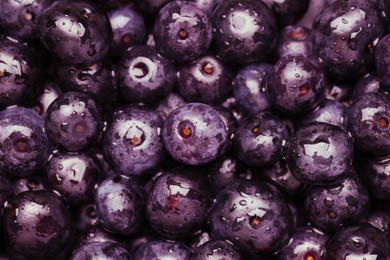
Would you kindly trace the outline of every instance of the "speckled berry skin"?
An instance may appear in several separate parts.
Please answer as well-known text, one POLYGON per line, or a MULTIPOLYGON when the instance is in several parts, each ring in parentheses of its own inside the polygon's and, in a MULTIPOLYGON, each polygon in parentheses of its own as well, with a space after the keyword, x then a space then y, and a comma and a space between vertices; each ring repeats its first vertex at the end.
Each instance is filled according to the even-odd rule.
POLYGON ((353 138, 357 148, 365 152, 375 155, 385 155, 390 153, 390 95, 383 93, 372 93, 361 97, 349 106, 347 113, 347 128, 353 138))
POLYGON ((108 231, 113 233, 125 235, 131 235, 139 231, 144 219, 145 196, 138 183, 135 179, 122 175, 118 175, 107 178, 100 183, 96 189, 95 194, 95 198, 96 212, 101 226, 108 231))
POLYGON ((152 189, 149 194, 146 213, 150 226, 161 235, 170 239, 186 239, 191 237, 206 223, 210 207, 212 203, 213 196, 211 188, 206 177, 198 170, 183 167, 179 167, 171 170, 160 176, 155 182, 152 189))
POLYGON ((96 259, 110 259, 123 260, 127 260, 132 259, 128 251, 120 245, 113 242, 106 241, 108 242, 95 242, 82 245, 75 249, 72 253, 70 260, 75 260, 96 259))
POLYGON ((329 237, 330 236, 310 226, 298 227, 293 233, 287 245, 279 252, 277 260, 289 260, 302 259, 306 260, 311 259, 324 259, 324 251, 326 243, 329 237), (308 258, 311 256, 313 258, 308 258))
POLYGON ((193 62, 182 65, 179 69, 178 82, 178 92, 187 100, 191 102, 214 103, 220 103, 231 94, 232 86, 232 82, 234 75, 233 71, 229 66, 218 59, 214 55, 208 54, 210 55, 204 55, 193 61, 193 62))
POLYGON ((230 242, 225 240, 211 240, 201 245, 195 249, 191 256, 191 260, 210 260, 214 259, 233 260, 241 260, 243 259, 240 253, 236 247, 230 242))
POLYGON ((30 101, 33 96, 39 91, 39 82, 38 80, 41 75, 40 71, 45 60, 44 55, 37 58, 37 56, 42 55, 41 51, 33 45, 29 45, 4 37, 0 35, 0 107, 22 104, 27 101, 30 101))
POLYGON ((217 195, 211 211, 209 221, 212 234, 215 239, 226 239, 231 241, 243 252, 252 257, 263 257, 279 250, 289 237, 292 223, 291 215, 288 207, 281 193, 273 186, 265 182, 257 182, 241 180, 237 180, 224 187, 217 195))
POLYGON ((373 62, 373 48, 380 37, 386 33, 385 22, 378 7, 374 1, 357 0, 349 1, 338 0, 327 6, 321 12, 313 21, 311 40, 311 48, 314 54, 323 60, 324 67, 328 75, 339 80, 343 80, 354 79, 367 72, 367 68, 371 66, 373 62))
POLYGON ((164 57, 157 53, 154 48, 147 46, 133 46, 123 52, 122 57, 117 66, 116 71, 116 81, 122 95, 126 101, 135 103, 138 102, 150 104, 161 101, 171 92, 176 81, 176 69, 174 65, 164 57))
POLYGON ((9 35, 18 39, 25 40, 33 40, 37 38, 37 23, 44 10, 50 6, 54 0, 45 0, 25 1, 5 0, 0 2, 0 27, 9 35))
POLYGON ((358 168, 358 171, 367 188, 368 188, 371 193, 373 197, 377 198, 386 199, 390 199, 390 155, 380 157, 365 157, 361 162, 361 167, 358 168))
POLYGON ((200 103, 189 103, 172 111, 168 116, 163 126, 162 135, 164 145, 169 154, 177 161, 190 165, 198 165, 207 163, 217 158, 223 149, 227 141, 227 134, 226 127, 219 114, 215 109, 208 105, 200 103))
POLYGON ((179 242, 172 241, 168 240, 156 240, 156 239, 145 243, 137 250, 132 259, 137 260, 163 259, 171 259, 190 260, 191 256, 190 249, 185 245, 179 242))
POLYGON ((59 151, 51 156, 48 161, 46 167, 46 177, 51 188, 57 191, 64 196, 69 204, 78 204, 87 200, 92 197, 95 185, 96 185, 100 177, 100 169, 98 165, 94 160, 90 154, 84 152, 74 153, 68 153, 59 151))
POLYGON ((265 112, 253 117, 242 120, 239 125, 235 134, 234 146, 234 150, 238 158, 246 164, 250 166, 259 166, 257 167, 273 164, 281 158, 283 152, 283 148, 289 136, 289 133, 287 127, 283 121, 276 116, 269 112, 265 112))
POLYGON ((367 224, 355 225, 341 229, 328 241, 325 251, 325 259, 347 259, 352 256, 357 259, 368 259, 373 257, 378 260, 387 259, 390 254, 388 242, 384 233, 372 226, 367 224))
POLYGON ((72 64, 92 64, 102 59, 108 52, 110 48, 110 42, 112 39, 112 33, 109 20, 105 14, 101 11, 91 2, 83 0, 75 2, 67 1, 55 1, 41 16, 38 22, 39 33, 41 42, 51 53, 67 63, 72 64))
POLYGON ((351 96, 352 101, 356 101, 359 98, 367 94, 372 93, 378 92, 381 93, 388 92, 386 86, 380 83, 379 79, 377 75, 376 71, 374 71, 366 74, 359 79, 354 86, 352 91, 351 96))
POLYGON ((386 34, 383 38, 382 37, 375 48, 375 66, 378 78, 382 84, 383 84, 388 87, 386 89, 390 89, 390 52, 388 47, 390 44, 390 34, 386 34))
POLYGON ((49 156, 51 148, 51 144, 48 137, 45 132, 43 119, 33 111, 22 107, 16 107, 0 111, 0 172, 16 177, 21 177, 33 174, 43 166, 49 156))
POLYGON ((167 58, 179 62, 187 62, 195 59, 207 51, 211 44, 212 36, 212 26, 208 16, 192 2, 175 0, 165 5, 159 12, 154 25, 153 34, 157 49, 167 58))
POLYGON ((369 215, 367 219, 366 223, 371 225, 382 231, 386 236, 388 241, 390 241, 390 216, 387 211, 383 211, 377 210, 379 211, 372 210, 369 215))
POLYGON ((369 194, 367 190, 360 180, 355 175, 351 174, 341 180, 337 184, 326 186, 313 186, 309 187, 306 193, 304 201, 304 206, 308 215, 309 221, 322 230, 331 233, 349 225, 363 223, 369 212, 371 203, 369 194))
POLYGON ((312 57, 308 57, 301 55, 289 55, 282 58, 276 62, 272 70, 269 72, 266 83, 266 92, 269 100, 273 107, 285 114, 295 116, 299 114, 302 114, 315 108, 325 97, 325 92, 326 88, 325 81, 325 77, 320 64, 318 60, 312 57))
POLYGON ((250 0, 245 2, 236 0, 221 1, 223 2, 217 6, 212 15, 213 31, 213 37, 216 53, 218 57, 225 61, 241 64, 247 64, 261 61, 265 59, 268 52, 275 44, 277 28, 274 15, 267 5, 262 1, 250 0))
POLYGON ((310 33, 309 29, 303 26, 297 25, 290 25, 285 27, 280 31, 278 35, 278 39, 275 48, 275 56, 279 59, 285 56, 290 55, 307 55, 310 53, 308 41, 310 33))
POLYGON ((116 55, 120 56, 128 47, 136 45, 143 44, 145 40, 146 36, 146 27, 145 23, 144 18, 135 7, 125 4, 120 4, 107 12, 107 14, 113 33, 113 45, 111 49, 116 55))
POLYGON ((302 182, 312 184, 328 184, 336 181, 347 174, 352 169, 353 153, 354 148, 352 139, 347 132, 336 126, 325 123, 315 122, 299 127, 294 134, 287 141, 285 152, 287 158, 287 162, 290 169, 295 177, 302 182))
POLYGON ((89 95, 79 92, 67 92, 62 95, 52 102, 46 113, 45 122, 45 128, 48 135, 54 144, 68 151, 78 151, 88 147, 98 140, 103 127, 103 121, 100 107, 89 95))
POLYGON ((337 126, 346 131, 346 123, 347 107, 340 102, 335 100, 324 99, 318 106, 318 107, 304 115, 299 119, 299 125, 303 125, 308 124, 314 122, 321 122, 326 123, 337 126))
POLYGON ((272 69, 272 65, 267 63, 259 63, 261 64, 245 66, 237 72, 236 76, 233 81, 233 95, 239 105, 246 111, 250 114, 253 115, 269 110, 272 107, 265 92, 265 83, 268 72, 272 69))
POLYGON ((9 247, 25 257, 39 259, 56 255, 68 242, 71 232, 70 213, 64 201, 55 193, 48 191, 26 191, 12 198, 6 205, 4 215, 4 228, 9 240, 9 247))
POLYGON ((89 95, 102 105, 113 101, 109 98, 115 90, 112 74, 112 65, 108 62, 99 62, 89 65, 72 65, 64 63, 59 63, 55 69, 55 75, 53 78, 64 92, 76 91, 85 93, 89 95))
POLYGON ((151 110, 144 107, 129 105, 124 105, 116 108, 113 112, 103 139, 103 150, 107 159, 117 172, 127 175, 139 175, 148 172, 156 167, 161 163, 165 156, 163 145, 160 134, 163 123, 160 117, 151 110))

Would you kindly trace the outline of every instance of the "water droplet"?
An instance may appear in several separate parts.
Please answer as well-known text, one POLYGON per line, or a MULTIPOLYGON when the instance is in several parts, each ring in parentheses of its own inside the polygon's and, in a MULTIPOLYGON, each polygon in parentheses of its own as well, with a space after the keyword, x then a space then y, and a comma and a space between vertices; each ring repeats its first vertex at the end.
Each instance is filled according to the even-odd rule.
POLYGON ((61 123, 60 128, 62 131, 67 132, 67 131, 69 127, 69 123, 61 123))
POLYGON ((239 203, 241 206, 246 206, 247 205, 247 201, 245 200, 240 200, 239 203))
POLYGON ((342 23, 347 24, 348 24, 348 21, 347 20, 343 18, 342 21, 342 23))

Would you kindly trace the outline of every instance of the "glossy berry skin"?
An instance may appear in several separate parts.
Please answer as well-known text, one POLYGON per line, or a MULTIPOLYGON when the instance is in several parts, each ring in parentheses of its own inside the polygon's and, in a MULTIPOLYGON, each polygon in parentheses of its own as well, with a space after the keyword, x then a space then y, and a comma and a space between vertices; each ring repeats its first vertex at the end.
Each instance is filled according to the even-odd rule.
POLYGON ((41 16, 45 9, 49 7, 54 0, 19 1, 9 0, 0 1, 0 25, 6 34, 21 40, 33 40, 37 38, 37 30, 38 32, 37 24, 40 16, 41 16))
POLYGON ((320 184, 326 184, 333 183, 349 172, 352 168, 353 156, 353 152, 354 148, 352 139, 347 132, 336 126, 325 123, 315 122, 303 126, 297 129, 295 133, 288 140, 286 146, 286 155, 288 165, 295 177, 302 182, 315 185, 320 184))
POLYGON ((246 111, 250 114, 254 116, 271 108, 271 105, 265 92, 265 84, 266 78, 269 72, 272 68, 272 65, 267 63, 259 63, 261 64, 245 66, 237 72, 236 76, 233 81, 233 95, 237 103, 246 111))
POLYGON ((281 193, 273 186, 265 182, 258 182, 239 180, 226 185, 217 195, 211 211, 209 220, 212 236, 216 239, 224 239, 229 240, 235 244, 241 251, 252 257, 261 257, 269 255, 279 250, 289 237, 292 221, 289 209, 281 193))
POLYGON ((70 64, 92 64, 101 60, 108 52, 110 48, 110 42, 112 39, 112 33, 109 21, 105 14, 89 1, 82 0, 77 2, 71 1, 55 1, 49 8, 44 11, 39 20, 38 24, 40 39, 42 43, 53 55, 58 57, 63 61, 70 64))
POLYGON ((146 27, 145 23, 144 18, 133 6, 123 4, 116 7, 108 11, 107 14, 113 33, 113 43, 111 51, 115 53, 119 56, 130 46, 139 45, 143 43, 146 37, 146 27))
POLYGON ((46 166, 46 174, 48 182, 52 189, 56 190, 66 198, 69 204, 77 204, 85 201, 92 197, 94 188, 98 181, 100 176, 100 169, 99 167, 90 154, 81 152, 75 153, 57 152, 51 156, 46 166))
POLYGON ((124 175, 119 175, 107 178, 98 185, 95 192, 95 199, 96 211, 99 221, 103 228, 110 232, 125 235, 131 235, 139 231, 144 219, 145 197, 136 180, 124 175))
POLYGON ((382 231, 386 236, 388 241, 390 241, 390 216, 387 211, 378 211, 372 210, 369 215, 367 219, 366 223, 371 225, 382 231))
POLYGON ((102 130, 103 126, 101 111, 100 107, 89 95, 79 92, 69 92, 65 93, 55 100, 52 103, 48 108, 45 120, 45 128, 51 140, 58 146, 69 151, 78 151, 86 148, 97 141, 102 130))
POLYGON ((326 88, 324 76, 320 63, 316 58, 303 56, 304 55, 290 55, 284 57, 277 61, 273 68, 269 73, 266 83, 266 92, 269 100, 273 107, 285 114, 295 116, 299 114, 302 114, 315 108, 325 97, 325 90, 326 88))
POLYGON ((358 170, 362 179, 367 187, 371 193, 373 197, 377 198, 386 199, 390 199, 390 173, 389 169, 390 163, 390 157, 388 156, 378 157, 374 157, 365 157, 365 160, 361 162, 361 165, 358 170))
POLYGON ((240 253, 236 247, 230 242, 223 240, 211 240, 201 245, 195 249, 191 256, 191 260, 210 260, 214 259, 235 260, 239 260, 243 259, 240 253))
POLYGON ((164 57, 157 53, 157 52, 154 48, 147 46, 132 46, 123 53, 115 71, 116 73, 116 81, 119 87, 120 92, 126 101, 136 103, 138 102, 150 104, 163 100, 171 91, 176 81, 176 69, 174 65, 164 57))
POLYGON ((103 145, 103 151, 108 161, 116 171, 126 175, 140 175, 157 167, 165 157, 163 145, 160 134, 163 123, 160 117, 151 110, 145 108, 132 105, 124 105, 116 108, 111 115, 111 118, 104 136, 103 145))
POLYGON ((363 223, 369 212, 370 208, 370 197, 367 190, 360 180, 352 174, 340 180, 337 184, 326 186, 312 186, 307 190, 304 201, 304 206, 308 215, 310 222, 324 231, 331 233, 336 231, 343 227, 354 224, 363 223))
POLYGON ((38 175, 36 174, 32 174, 32 175, 21 178, 15 179, 12 184, 12 189, 14 194, 17 195, 20 193, 27 191, 47 190, 51 189, 47 183, 45 176, 38 175))
POLYGON ((197 7, 203 11, 211 17, 212 17, 213 12, 218 5, 223 1, 221 0, 193 0, 197 6, 197 7))
POLYGON ((178 62, 187 62, 195 59, 207 51, 211 45, 212 35, 212 26, 208 16, 197 7, 195 3, 188 1, 172 1, 163 7, 158 14, 154 25, 153 34, 157 50, 169 59, 178 62))
POLYGON ((234 76, 232 69, 214 56, 215 55, 204 55, 190 63, 184 64, 179 68, 178 81, 178 92, 187 100, 191 102, 214 103, 220 103, 231 94, 232 86, 232 80, 234 76))
POLYGON ((368 259, 371 257, 378 259, 387 259, 390 254, 389 250, 389 246, 384 233, 368 224, 364 224, 362 225, 356 225, 344 228, 337 232, 328 242, 325 251, 325 259, 347 259, 351 256, 357 259, 368 259))
POLYGON ((146 212, 149 224, 156 232, 165 237, 171 239, 184 239, 192 237, 207 221, 209 210, 212 203, 213 195, 209 184, 206 177, 198 170, 189 168, 179 167, 168 171, 159 177, 155 182, 149 194, 146 212))
POLYGON ((300 192, 302 187, 302 183, 295 178, 294 175, 289 168, 284 157, 281 157, 278 161, 271 165, 261 168, 258 175, 262 178, 274 185, 278 188, 285 194, 289 195, 300 194, 297 192, 300 192))
POLYGON ((164 120, 166 119, 170 112, 188 103, 188 102, 183 99, 177 92, 173 91, 168 94, 168 95, 165 99, 160 102, 156 108, 156 113, 164 120))
POLYGON ((275 55, 277 59, 281 58, 288 55, 309 55, 310 51, 308 41, 310 33, 309 29, 303 26, 297 25, 290 25, 283 28, 283 30, 279 32, 277 43, 275 47, 275 55))
POLYGON ((378 78, 383 85, 388 86, 387 89, 390 89, 390 52, 388 47, 390 43, 390 34, 386 34, 383 38, 382 37, 376 46, 375 47, 375 66, 378 78))
POLYGON ((313 22, 311 41, 311 47, 314 54, 323 60, 325 69, 328 75, 336 79, 343 80, 354 79, 367 72, 367 68, 373 64, 373 48, 376 44, 379 38, 386 33, 385 22, 378 7, 374 1, 357 0, 349 1, 338 0, 334 2, 323 9, 313 22))
POLYGON ((201 165, 216 159, 220 154, 224 147, 227 141, 227 134, 226 127, 218 112, 210 106, 202 103, 190 103, 174 110, 168 115, 163 127, 162 136, 164 145, 169 154, 177 161, 190 165, 201 165))
POLYGON ((126 260, 130 260, 130 255, 128 251, 120 245, 113 242, 106 241, 108 242, 95 242, 82 245, 74 250, 70 258, 72 260, 96 259, 109 259, 126 260))
POLYGON ((290 239, 288 243, 281 251, 278 255, 278 260, 292 260, 299 259, 308 260, 310 259, 315 260, 324 259, 324 252, 325 246, 329 236, 318 230, 310 226, 305 226, 296 229, 292 234, 290 239))
POLYGON ((238 158, 246 164, 250 166, 259 166, 271 165, 280 159, 283 151, 283 147, 287 140, 289 135, 287 127, 283 121, 271 113, 269 112, 264 112, 254 117, 242 120, 235 134, 234 145, 234 150, 238 158))
POLYGON ((299 124, 302 125, 308 124, 314 122, 321 122, 326 123, 337 126, 345 130, 346 128, 346 123, 347 107, 340 102, 334 100, 324 99, 318 106, 318 107, 302 116, 299 121, 299 124))
POLYGON ((38 79, 41 74, 40 70, 41 70, 45 59, 37 58, 37 56, 42 55, 41 51, 32 45, 23 44, 23 43, 0 36, 0 107, 21 104, 31 99, 39 90, 39 83, 38 79))
POLYGON ((265 59, 269 50, 274 47, 277 30, 274 15, 267 5, 262 1, 251 0, 247 1, 230 0, 223 1, 217 6, 212 15, 213 31, 213 37, 216 54, 220 58, 225 61, 241 64, 247 64, 261 61, 265 59))
POLYGON ((296 0, 285 0, 281 1, 277 0, 263 0, 270 8, 274 12, 277 23, 279 28, 283 28, 287 25, 296 24, 300 18, 304 15, 307 10, 309 6, 310 0, 294 1, 296 0))
POLYGON ((347 113, 347 128, 353 138, 357 148, 365 152, 375 155, 385 155, 390 153, 390 95, 383 93, 372 93, 364 96, 355 101, 352 105, 349 106, 347 113))
POLYGON ((76 91, 85 93, 89 95, 101 104, 104 104, 113 101, 109 97, 115 92, 114 81, 112 74, 112 65, 108 62, 99 62, 89 65, 72 65, 64 63, 58 63, 55 69, 55 75, 54 79, 64 92, 76 91))
POLYGON ((27 191, 17 195, 10 200, 5 208, 4 219, 4 226, 9 242, 9 247, 26 257, 38 259, 56 255, 68 243, 71 231, 70 213, 64 201, 55 193, 48 191, 27 191))
POLYGON ((40 169, 44 164, 48 157, 51 149, 49 139, 45 132, 43 119, 33 111, 22 107, 15 107, 0 111, 0 172, 9 174, 16 177, 21 177, 29 175, 40 169))
POLYGON ((351 96, 352 101, 355 101, 361 97, 366 95, 366 94, 379 92, 381 93, 388 92, 387 87, 382 84, 381 84, 377 75, 376 71, 374 71, 366 74, 359 79, 354 86, 353 89, 351 96))
POLYGON ((87 233, 92 229, 95 227, 99 226, 99 221, 97 217, 96 211, 96 207, 94 201, 90 202, 83 202, 81 205, 77 205, 77 207, 73 214, 73 219, 75 223, 74 225, 74 229, 78 231, 83 233, 87 233))
POLYGON ((179 242, 167 240, 159 240, 155 239, 145 243, 137 250, 132 259, 137 260, 161 259, 171 259, 190 260, 191 256, 190 249, 185 245, 179 242))

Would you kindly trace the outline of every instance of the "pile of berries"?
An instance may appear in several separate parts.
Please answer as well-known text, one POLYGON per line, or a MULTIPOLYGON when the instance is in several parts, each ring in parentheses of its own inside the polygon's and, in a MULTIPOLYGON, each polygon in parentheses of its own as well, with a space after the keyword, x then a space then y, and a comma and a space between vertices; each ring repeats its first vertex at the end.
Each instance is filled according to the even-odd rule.
POLYGON ((331 259, 389 259, 390 248, 390 0, 52 0, 0 0, 0 259, 135 259, 196 259, 297 259, 308 260, 331 259))

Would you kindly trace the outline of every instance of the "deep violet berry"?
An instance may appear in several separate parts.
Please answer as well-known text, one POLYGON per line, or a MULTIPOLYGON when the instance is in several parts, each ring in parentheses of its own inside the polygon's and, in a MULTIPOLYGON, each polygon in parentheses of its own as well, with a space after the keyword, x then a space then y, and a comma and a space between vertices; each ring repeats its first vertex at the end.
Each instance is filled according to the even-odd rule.
POLYGON ((279 28, 283 28, 287 25, 295 24, 304 15, 307 10, 309 6, 310 0, 302 0, 298 1, 292 0, 282 0, 284 1, 276 0, 263 0, 270 8, 274 12, 277 24, 278 24, 279 28))
POLYGON ((236 247, 230 242, 225 240, 211 240, 201 245, 195 249, 191 256, 191 260, 210 260, 214 259, 235 260, 239 260, 243 259, 240 253, 236 247))
POLYGON ((48 184, 47 183, 45 176, 44 176, 37 174, 32 174, 32 175, 20 178, 13 180, 12 187, 12 189, 15 195, 17 195, 20 193, 27 191, 31 191, 44 190, 48 191, 50 188, 48 184))
POLYGON ((266 78, 269 72, 272 68, 272 65, 267 63, 261 63, 259 64, 246 66, 241 69, 237 72, 236 76, 233 81, 233 95, 236 101, 244 110, 249 112, 249 114, 254 115, 271 109, 271 105, 265 92, 265 86, 266 78))
POLYGON ((52 257, 59 253, 68 242, 71 234, 70 212, 62 198, 53 192, 49 191, 27 191, 17 195, 10 200, 5 207, 4 218, 4 227, 8 240, 10 248, 15 251, 28 258, 43 259, 46 257, 52 257))
POLYGON ((207 51, 211 45, 212 35, 212 26, 208 16, 191 1, 183 1, 175 0, 164 6, 159 12, 154 25, 153 34, 157 49, 167 58, 179 62, 187 62, 195 59, 207 51))
POLYGON ((374 56, 373 51, 378 39, 386 33, 385 21, 378 7, 374 1, 358 0, 349 1, 339 0, 325 7, 313 22, 311 38, 311 48, 313 53, 323 61, 323 65, 328 75, 336 79, 343 80, 355 79, 368 71, 366 70, 373 64, 374 56))
POLYGON ((325 250, 325 259, 346 259, 351 256, 357 259, 368 259, 373 257, 377 259, 387 259, 390 254, 388 242, 384 233, 369 224, 364 224, 362 225, 355 225, 344 228, 340 230, 332 237, 328 240, 325 250))
POLYGON ((378 78, 383 85, 387 86, 387 89, 390 89, 390 52, 388 47, 390 43, 390 34, 386 34, 383 38, 382 37, 376 46, 375 47, 375 66, 378 78))
POLYGON ((390 153, 390 95, 386 93, 370 93, 363 96, 350 105, 347 112, 347 128, 354 140, 355 147, 365 152, 375 155, 385 155, 390 153))
POLYGON ((377 156, 367 156, 359 162, 360 167, 357 170, 365 184, 367 188, 371 193, 372 196, 376 198, 386 199, 390 199, 390 159, 389 155, 379 157, 377 156))
POLYGON ((42 43, 51 53, 67 63, 74 64, 92 64, 98 62, 107 54, 110 49, 110 43, 112 39, 112 33, 109 21, 105 13, 100 10, 90 1, 84 0, 78 1, 55 1, 50 7, 45 10, 38 21, 39 35, 42 43))
POLYGON ((234 145, 234 150, 238 158, 246 164, 250 166, 259 166, 257 167, 273 164, 281 158, 283 152, 283 148, 288 138, 289 134, 287 127, 283 121, 271 113, 269 112, 264 112, 254 117, 250 117, 244 120, 241 120, 240 124, 235 134, 234 145))
POLYGON ((15 107, 0 111, 0 172, 8 174, 14 177, 21 177, 33 174, 43 166, 49 156, 51 148, 49 139, 44 128, 44 121, 38 114, 31 110, 21 107, 15 107))
POLYGON ((95 192, 95 198, 96 212, 101 226, 108 231, 113 233, 125 235, 131 235, 139 231, 143 223, 145 206, 145 196, 143 192, 140 188, 137 180, 127 176, 121 175, 111 177, 107 178, 98 185, 95 192))
POLYGON ((363 223, 368 215, 370 209, 371 201, 368 191, 356 175, 351 174, 339 180, 337 184, 325 186, 310 186, 306 192, 304 199, 304 206, 310 222, 325 232, 329 233, 333 233, 342 228, 349 225, 363 223))
POLYGON ((39 75, 41 77, 41 71, 45 62, 45 55, 40 49, 31 44, 25 44, 4 36, 0 35, 0 108, 13 105, 19 105, 31 100, 32 98, 36 96, 40 89, 39 75))
POLYGON ((312 184, 328 184, 336 181, 351 171, 353 159, 353 152, 354 148, 352 139, 348 133, 337 126, 319 122, 314 122, 305 125, 297 129, 295 133, 289 138, 286 145, 285 154, 287 158, 287 163, 294 176, 301 182, 312 184))
POLYGON ((359 98, 367 94, 371 93, 380 92, 378 93, 388 92, 387 87, 382 84, 381 84, 377 75, 376 71, 374 71, 366 74, 359 79, 357 81, 353 87, 353 92, 352 90, 351 97, 352 101, 356 101, 359 98))
POLYGON ((297 259, 308 260, 315 260, 324 259, 324 254, 326 243, 330 236, 310 226, 305 226, 296 229, 291 235, 291 237, 287 245, 279 252, 278 256, 278 260, 293 260, 297 259))
POLYGON ((131 257, 128 251, 120 245, 113 242, 106 241, 108 242, 95 242, 82 245, 73 250, 70 260, 75 260, 96 259, 106 259, 125 260, 129 260, 131 257))
POLYGON ((94 188, 100 177, 100 169, 96 161, 95 161, 90 153, 80 152, 76 153, 56 152, 49 159, 46 166, 46 177, 51 188, 57 191, 66 198, 69 204, 78 204, 87 200, 92 197, 94 188))
POLYGON ((52 4, 53 0, 46 0, 24 1, 5 0, 0 2, 0 27, 5 31, 3 32, 7 34, 18 39, 25 40, 33 40, 37 38, 37 33, 38 29, 37 25, 39 18, 42 14, 46 8, 47 8, 52 4))
POLYGON ((154 239, 142 245, 136 252, 133 257, 134 260, 139 260, 162 259, 171 259, 190 260, 191 256, 190 249, 184 244, 180 242, 173 241, 167 240, 160 240, 154 239))
POLYGON ((116 79, 120 92, 126 101, 134 103, 142 102, 143 103, 152 104, 164 100, 167 95, 171 92, 176 81, 176 69, 174 65, 164 57, 157 53, 157 52, 154 48, 147 46, 132 46, 123 53, 115 71, 116 75, 116 79))
POLYGON ((100 106, 89 95, 79 92, 72 92, 74 91, 64 93, 51 103, 47 110, 45 121, 45 128, 52 142, 59 147, 69 151, 78 151, 86 148, 94 144, 101 135, 103 127, 103 120, 100 106))
POLYGON ((234 76, 232 69, 214 56, 215 55, 208 54, 200 57, 192 62, 181 65, 178 71, 178 92, 187 100, 191 102, 214 103, 219 103, 226 99, 231 94, 232 86, 232 80, 234 76))
POLYGON ((166 172, 157 178, 149 194, 146 211, 149 224, 156 232, 165 237, 171 239, 184 239, 192 237, 207 221, 209 210, 213 199, 213 195, 207 179, 199 170, 182 167, 178 167, 166 172))
POLYGON ((310 53, 308 41, 310 33, 309 29, 303 26, 297 25, 291 25, 283 28, 283 30, 279 32, 278 39, 275 48, 275 58, 279 59, 285 56, 290 55, 309 55, 310 53))
POLYGON ((209 220, 212 234, 215 239, 224 239, 232 241, 241 251, 252 257, 263 257, 277 252, 289 238, 292 222, 290 211, 281 193, 272 185, 265 182, 258 182, 239 180, 231 183, 226 186, 217 194, 216 199, 212 207, 209 220))
POLYGON ((213 160, 220 156, 227 142, 227 129, 219 114, 215 109, 208 105, 200 103, 189 103, 172 111, 168 116, 163 126, 162 135, 164 145, 169 154, 176 160, 183 163, 191 165, 197 165, 204 164, 213 160))
POLYGON ((277 29, 274 15, 270 9, 263 1, 251 0, 244 1, 232 0, 224 0, 217 6, 212 15, 213 31, 213 37, 215 50, 218 57, 225 61, 241 64, 247 64, 261 61, 266 59, 269 50, 273 48, 275 44, 277 29))
POLYGON ((307 112, 315 108, 325 97, 325 91, 326 87, 325 82, 325 76, 322 70, 320 62, 318 59, 301 55, 288 55, 278 60, 271 71, 269 72, 266 83, 266 92, 271 105, 285 114, 293 116, 307 112))
POLYGON ((144 107, 132 105, 124 105, 118 107, 113 111, 104 136, 103 145, 103 151, 108 161, 116 171, 126 175, 139 175, 147 173, 157 167, 163 160, 165 156, 163 145, 160 134, 163 123, 160 117, 151 110, 144 107))

